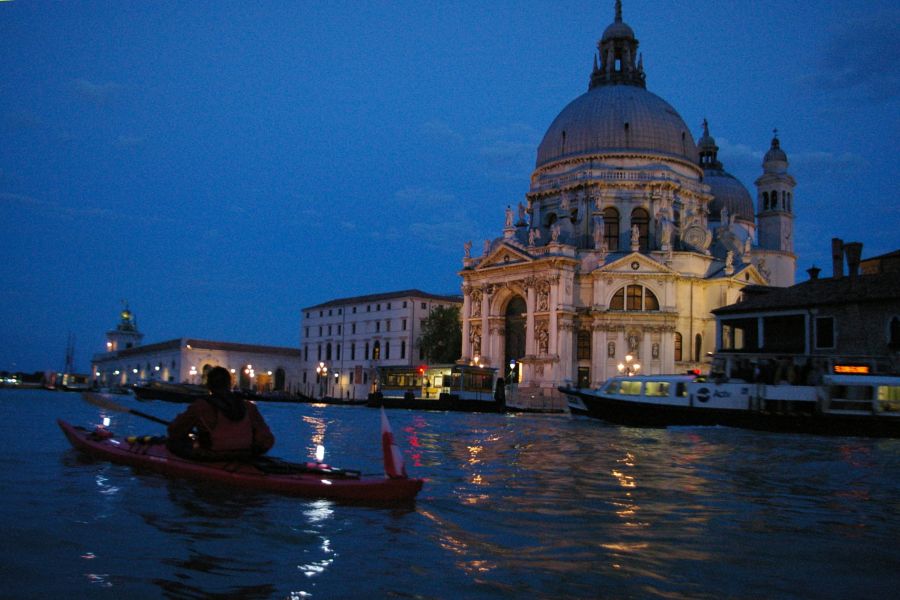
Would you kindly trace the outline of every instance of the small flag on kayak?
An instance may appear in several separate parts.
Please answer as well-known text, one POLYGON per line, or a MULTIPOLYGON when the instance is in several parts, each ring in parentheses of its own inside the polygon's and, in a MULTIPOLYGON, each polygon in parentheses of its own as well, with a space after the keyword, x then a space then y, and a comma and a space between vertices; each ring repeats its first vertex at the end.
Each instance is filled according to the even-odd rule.
POLYGON ((381 407, 381 416, 382 443, 385 471, 388 477, 393 478, 406 478, 407 476, 402 455, 394 440, 393 433, 389 422, 383 407, 381 407))

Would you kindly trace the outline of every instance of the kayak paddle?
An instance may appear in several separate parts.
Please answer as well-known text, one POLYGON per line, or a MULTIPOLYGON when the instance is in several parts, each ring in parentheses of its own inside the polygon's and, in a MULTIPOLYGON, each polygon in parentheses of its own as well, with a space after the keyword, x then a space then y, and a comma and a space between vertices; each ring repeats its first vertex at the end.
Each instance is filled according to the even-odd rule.
POLYGON ((112 411, 126 413, 141 417, 167 426, 170 422, 157 417, 140 411, 123 406, 114 402, 105 394, 93 392, 82 392, 82 398, 89 403, 112 411))

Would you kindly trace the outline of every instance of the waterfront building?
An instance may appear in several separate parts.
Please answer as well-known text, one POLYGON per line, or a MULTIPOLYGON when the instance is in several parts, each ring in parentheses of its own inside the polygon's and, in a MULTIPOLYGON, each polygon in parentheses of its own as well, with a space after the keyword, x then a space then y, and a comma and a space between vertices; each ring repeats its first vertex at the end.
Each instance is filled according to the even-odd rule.
MULTIPOLYGON (((847 243, 835 238, 833 242, 833 277, 819 278, 819 268, 809 268, 810 280, 785 288, 750 286, 745 288, 740 302, 713 310, 719 322, 717 345, 723 352, 737 357, 761 355, 777 356, 792 368, 784 378, 791 383, 804 384, 828 372, 851 374, 900 374, 900 279, 895 271, 860 271, 861 264, 884 259, 878 256, 861 262, 862 243, 847 243), (847 272, 845 276, 843 257, 847 259, 847 272)), ((896 252, 884 256, 900 255, 896 252)))
POLYGON ((295 393, 299 391, 300 369, 300 350, 296 348, 256 345, 188 338, 182 338, 142 345, 143 334, 138 330, 133 313, 126 308, 121 314, 120 322, 116 328, 107 332, 106 351, 92 356, 92 379, 98 387, 130 386, 140 382, 151 381, 190 383, 203 383, 206 374, 212 367, 223 366, 233 374, 234 385, 243 389, 265 392, 295 393))
POLYGON ((561 385, 596 386, 630 362, 648 373, 671 373, 707 367, 707 354, 714 349, 715 329, 713 309, 736 302, 746 285, 790 286, 795 282, 796 257, 792 243, 795 181, 788 171, 788 158, 776 133, 762 163, 762 173, 755 182, 755 205, 747 188, 725 170, 707 122, 697 143, 676 109, 646 89, 646 75, 633 29, 623 21, 621 3, 616 1, 614 22, 601 34, 586 92, 567 105, 550 125, 540 143, 528 193, 518 209, 508 206, 502 236, 485 241, 481 256, 472 255, 472 242, 466 242, 463 263, 463 360, 500 368, 511 384, 507 401, 514 405, 566 405, 556 388, 561 385))
POLYGON ((303 309, 300 327, 302 359, 301 392, 315 398, 330 397, 349 399, 364 399, 374 387, 377 366, 416 366, 424 363, 425 359, 418 341, 421 335, 424 321, 435 307, 461 306, 460 296, 432 294, 413 289, 394 292, 335 299, 303 309))

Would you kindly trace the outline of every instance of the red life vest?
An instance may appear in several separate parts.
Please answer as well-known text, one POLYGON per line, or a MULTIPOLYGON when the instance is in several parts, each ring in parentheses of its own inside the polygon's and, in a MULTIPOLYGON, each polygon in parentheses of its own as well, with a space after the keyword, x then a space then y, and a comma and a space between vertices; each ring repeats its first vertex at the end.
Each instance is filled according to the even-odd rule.
POLYGON ((251 449, 253 441, 253 429, 248 410, 240 421, 232 421, 222 414, 218 413, 215 427, 210 432, 210 449, 214 451, 224 451, 247 450, 251 449))

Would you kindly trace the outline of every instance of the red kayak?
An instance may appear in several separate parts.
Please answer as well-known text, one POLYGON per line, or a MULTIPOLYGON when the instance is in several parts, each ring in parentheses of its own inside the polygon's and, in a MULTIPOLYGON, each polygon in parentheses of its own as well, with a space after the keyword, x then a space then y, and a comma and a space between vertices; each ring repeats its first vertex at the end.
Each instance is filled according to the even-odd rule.
POLYGON ((386 462, 388 477, 361 476, 360 472, 333 468, 321 463, 294 463, 273 458, 263 457, 245 462, 202 462, 185 459, 169 452, 163 438, 133 437, 122 438, 101 427, 92 431, 58 420, 58 424, 72 445, 86 454, 113 462, 151 470, 164 474, 215 482, 237 487, 314 498, 369 503, 412 501, 424 485, 422 479, 410 478, 396 470, 393 464, 386 462))

